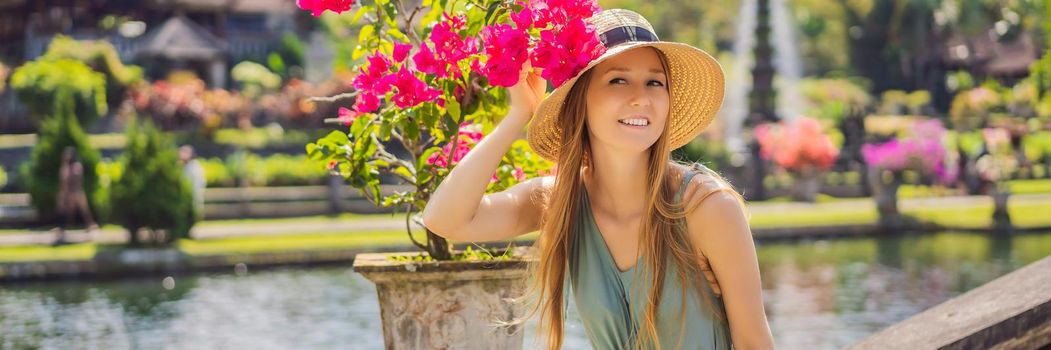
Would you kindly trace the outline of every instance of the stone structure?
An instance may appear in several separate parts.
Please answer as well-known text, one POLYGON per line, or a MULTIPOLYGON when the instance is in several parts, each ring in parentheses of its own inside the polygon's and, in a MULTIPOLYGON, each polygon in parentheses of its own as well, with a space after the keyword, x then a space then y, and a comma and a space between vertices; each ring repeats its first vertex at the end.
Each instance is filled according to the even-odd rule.
MULTIPOLYGON (((524 316, 525 306, 511 302, 507 298, 517 298, 525 289, 527 262, 523 260, 495 261, 442 261, 417 263, 392 261, 388 257, 392 254, 360 254, 355 258, 354 269, 376 284, 386 349, 522 349, 525 325, 502 326, 497 323, 524 316)), ((525 252, 525 248, 517 248, 518 255, 525 252)))

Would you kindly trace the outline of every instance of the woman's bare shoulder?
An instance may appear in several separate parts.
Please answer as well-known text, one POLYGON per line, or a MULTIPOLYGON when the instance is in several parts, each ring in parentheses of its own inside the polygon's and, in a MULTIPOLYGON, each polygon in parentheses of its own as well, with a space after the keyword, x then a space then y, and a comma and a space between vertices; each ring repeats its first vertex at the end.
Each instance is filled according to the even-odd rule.
POLYGON ((692 172, 697 174, 692 177, 684 190, 682 199, 686 202, 688 208, 692 208, 700 204, 699 202, 705 201, 712 196, 725 196, 734 199, 734 201, 727 201, 723 200, 713 201, 718 205, 722 205, 733 204, 733 206, 739 206, 739 196, 735 190, 722 178, 718 174, 702 165, 698 165, 690 167, 680 166, 682 169, 682 175, 678 178, 680 179, 692 172))

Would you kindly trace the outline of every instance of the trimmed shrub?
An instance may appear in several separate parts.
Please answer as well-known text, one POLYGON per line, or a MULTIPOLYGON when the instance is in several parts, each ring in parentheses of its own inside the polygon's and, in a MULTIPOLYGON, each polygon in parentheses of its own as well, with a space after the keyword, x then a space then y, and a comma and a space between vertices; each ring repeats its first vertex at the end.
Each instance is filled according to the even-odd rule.
POLYGON ((114 210, 114 220, 126 228, 131 236, 130 244, 139 244, 136 233, 142 228, 152 232, 152 243, 161 244, 171 243, 178 238, 188 238, 190 229, 196 222, 200 216, 194 209, 191 185, 184 175, 174 143, 147 120, 132 123, 127 130, 127 147, 120 160, 123 170, 120 178, 112 187, 112 205, 120 210, 114 210))
POLYGON ((26 181, 32 203, 41 219, 46 222, 53 222, 57 219, 56 198, 59 187, 59 170, 61 166, 63 150, 68 146, 74 147, 84 170, 83 175, 83 187, 92 212, 97 222, 105 222, 107 212, 106 201, 100 196, 97 177, 95 170, 100 158, 98 151, 92 148, 74 113, 74 100, 72 92, 67 89, 61 89, 56 93, 53 110, 57 113, 42 122, 39 133, 39 141, 32 151, 29 173, 26 181))
POLYGON ((11 78, 11 87, 19 99, 33 115, 42 118, 56 115, 57 95, 61 91, 67 91, 73 99, 74 115, 82 125, 87 125, 99 119, 107 113, 105 75, 94 71, 83 63, 69 59, 46 60, 42 59, 24 64, 16 69, 11 78))

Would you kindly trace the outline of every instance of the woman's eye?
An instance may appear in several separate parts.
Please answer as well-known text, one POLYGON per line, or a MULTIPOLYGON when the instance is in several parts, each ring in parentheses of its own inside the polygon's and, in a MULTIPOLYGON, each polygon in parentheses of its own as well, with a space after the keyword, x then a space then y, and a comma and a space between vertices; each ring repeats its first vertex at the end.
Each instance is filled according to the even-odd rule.
POLYGON ((612 84, 626 83, 626 80, 622 78, 614 78, 609 82, 612 84))
POLYGON ((649 83, 653 86, 664 86, 664 83, 658 80, 651 80, 649 83))

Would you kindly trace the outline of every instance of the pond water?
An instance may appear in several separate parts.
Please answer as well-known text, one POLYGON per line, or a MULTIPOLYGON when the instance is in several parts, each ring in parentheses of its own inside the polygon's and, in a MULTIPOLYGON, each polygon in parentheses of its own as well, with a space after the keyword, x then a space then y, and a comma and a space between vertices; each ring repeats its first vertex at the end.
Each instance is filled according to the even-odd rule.
MULTIPOLYGON (((41 348, 155 349, 160 348, 214 349, 223 348, 278 349, 302 348, 383 349, 382 334, 374 286, 347 266, 177 276, 109 281, 51 282, 0 285, 0 349, 41 348)), ((932 235, 758 243, 758 248, 766 309, 778 349, 837 349, 1036 260, 1051 255, 1051 232, 1000 238, 979 234, 945 232, 932 235)), ((572 305, 567 323, 566 349, 590 348, 572 305)), ((525 349, 533 348, 535 322, 527 327, 525 349)))

